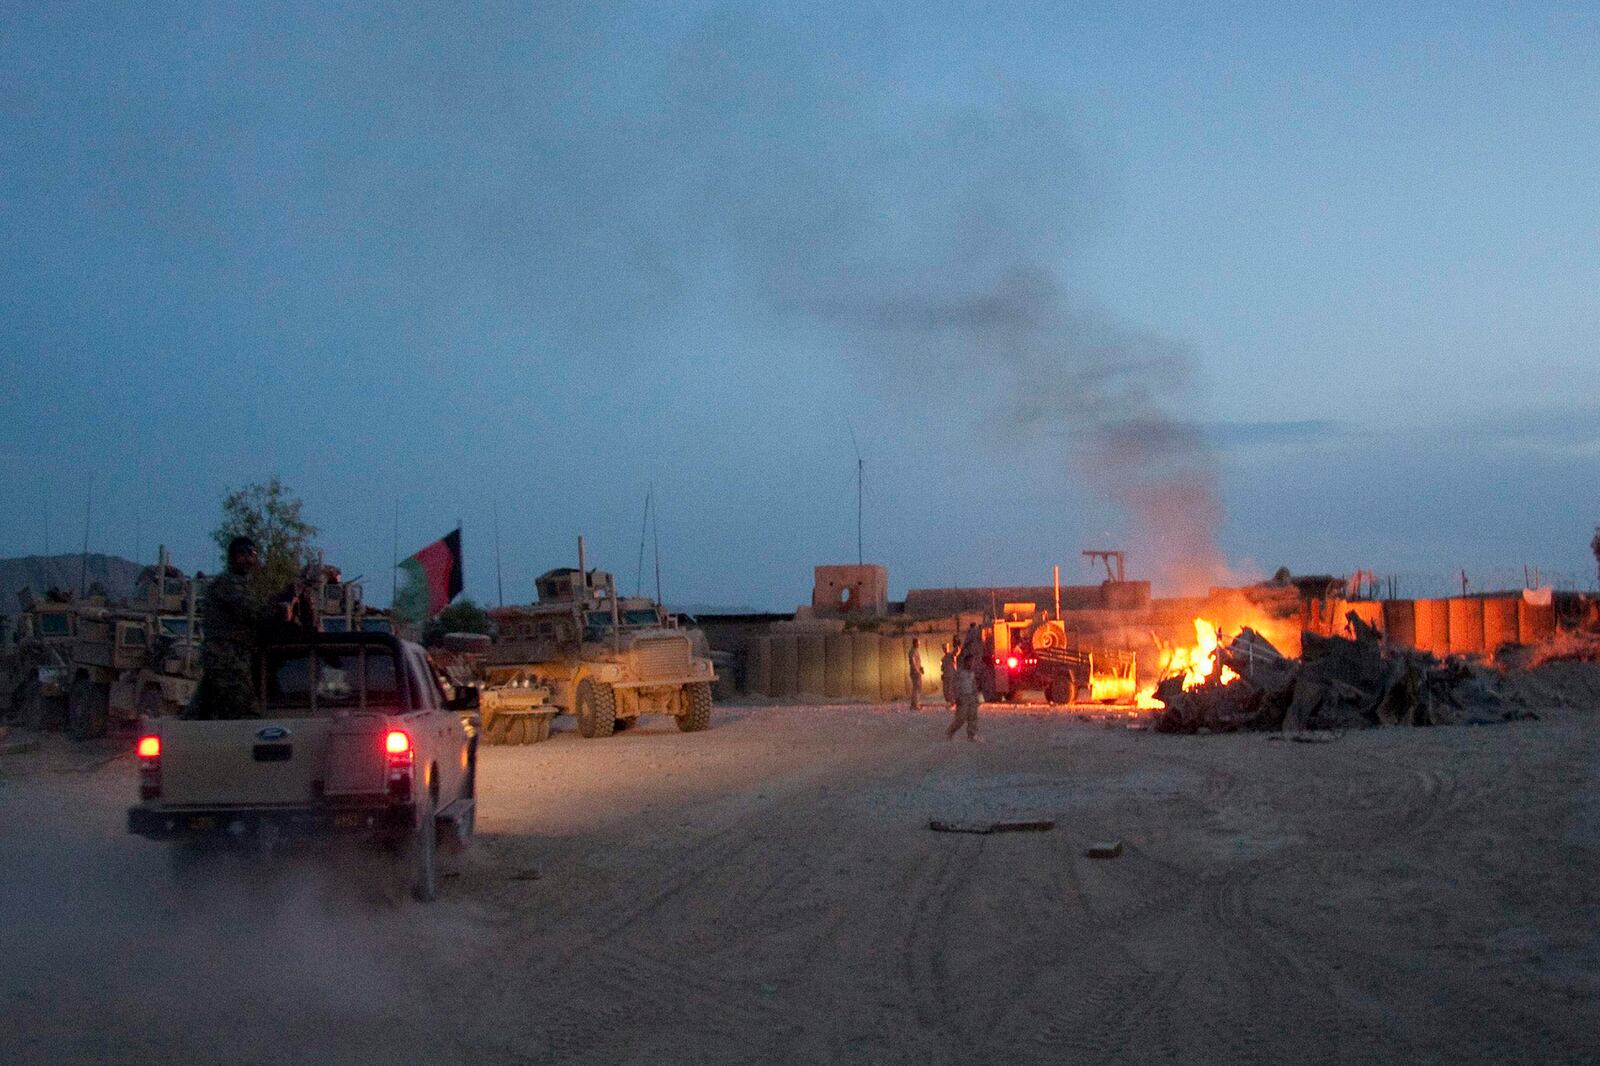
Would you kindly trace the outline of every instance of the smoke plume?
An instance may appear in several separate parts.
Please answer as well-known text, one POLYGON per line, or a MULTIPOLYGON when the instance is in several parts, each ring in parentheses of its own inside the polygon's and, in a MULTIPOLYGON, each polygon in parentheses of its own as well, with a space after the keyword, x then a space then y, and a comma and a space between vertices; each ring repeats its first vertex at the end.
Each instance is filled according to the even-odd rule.
POLYGON ((1004 436, 1045 478, 1074 479, 1108 510, 1085 527, 1119 527, 1140 575, 1191 588, 1220 575, 1217 457, 1197 427, 1195 361, 1181 345, 1121 325, 1071 288, 1096 225, 1098 180, 1067 124, 1068 102, 970 79, 936 93, 882 75, 897 58, 813 38, 805 28, 742 25, 722 18, 682 49, 671 74, 670 173, 689 175, 683 208, 721 241, 754 285, 754 303, 810 335, 833 336, 848 366, 888 404, 905 404, 907 381, 950 410, 976 411, 974 437, 1004 436))

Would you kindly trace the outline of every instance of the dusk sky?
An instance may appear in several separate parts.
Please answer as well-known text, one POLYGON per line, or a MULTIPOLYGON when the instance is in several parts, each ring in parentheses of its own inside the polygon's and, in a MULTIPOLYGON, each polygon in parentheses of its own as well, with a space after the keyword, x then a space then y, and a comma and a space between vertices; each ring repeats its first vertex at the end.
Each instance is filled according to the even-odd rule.
POLYGON ((468 594, 494 601, 493 511, 497 505, 507 601, 528 599, 537 572, 574 562, 576 537, 632 591, 645 492, 655 485, 668 601, 784 609, 809 599, 812 565, 856 557, 854 434, 865 461, 865 557, 888 566, 893 596, 911 587, 1047 582, 1051 563, 1083 582, 1082 547, 1128 546, 1132 572, 1164 584, 1368 568, 1422 585, 1465 567, 1478 584, 1519 581, 1524 563, 1570 585, 1595 587, 1589 541, 1600 518, 1600 15, 1594 4, 574 4, 435 6, 7 3, 0 14, 0 556, 41 553, 79 548, 92 477, 91 549, 147 557, 164 541, 186 569, 217 567, 209 536, 227 489, 279 475, 303 497, 329 557, 387 602, 396 502, 403 555, 463 522, 468 594))

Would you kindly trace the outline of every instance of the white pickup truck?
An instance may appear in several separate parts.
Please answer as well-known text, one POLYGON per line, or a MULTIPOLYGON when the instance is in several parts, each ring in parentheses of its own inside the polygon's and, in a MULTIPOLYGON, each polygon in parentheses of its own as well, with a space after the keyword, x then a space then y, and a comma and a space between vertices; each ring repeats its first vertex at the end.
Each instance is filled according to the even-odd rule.
POLYGON ((477 727, 470 694, 456 704, 446 702, 421 647, 385 633, 299 633, 270 641, 260 650, 256 672, 259 718, 220 720, 167 717, 143 723, 137 748, 141 802, 128 810, 129 831, 147 838, 193 844, 270 844, 284 837, 344 835, 376 841, 397 850, 414 895, 428 901, 437 893, 436 854, 441 830, 463 844, 474 828, 477 727))

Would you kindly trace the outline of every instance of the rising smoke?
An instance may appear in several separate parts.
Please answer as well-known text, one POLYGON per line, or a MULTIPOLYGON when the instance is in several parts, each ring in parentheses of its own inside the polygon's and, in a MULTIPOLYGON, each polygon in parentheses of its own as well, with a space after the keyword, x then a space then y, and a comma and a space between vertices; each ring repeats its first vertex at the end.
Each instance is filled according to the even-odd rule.
POLYGON ((1085 527, 1119 527, 1140 574, 1188 589, 1222 576, 1217 458, 1198 426, 1194 359, 1181 345, 1122 326, 1070 287, 1094 225, 1096 183, 1068 126, 1066 102, 945 68, 938 82, 918 82, 919 58, 868 43, 821 39, 808 27, 751 25, 720 19, 681 49, 669 77, 669 172, 690 175, 684 209, 736 252, 766 310, 811 332, 832 333, 858 378, 888 403, 905 403, 908 381, 942 406, 976 413, 974 436, 1004 439, 1046 478, 1073 479, 1108 509, 1085 527))

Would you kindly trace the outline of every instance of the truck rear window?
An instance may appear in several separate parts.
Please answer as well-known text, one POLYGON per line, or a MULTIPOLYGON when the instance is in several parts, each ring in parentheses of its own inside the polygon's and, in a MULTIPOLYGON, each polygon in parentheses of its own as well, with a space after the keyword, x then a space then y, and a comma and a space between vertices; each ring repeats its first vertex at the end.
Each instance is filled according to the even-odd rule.
POLYGON ((299 711, 307 715, 370 707, 397 708, 401 703, 395 660, 390 649, 379 647, 324 647, 316 649, 292 648, 269 648, 264 657, 265 707, 278 713, 299 711))

